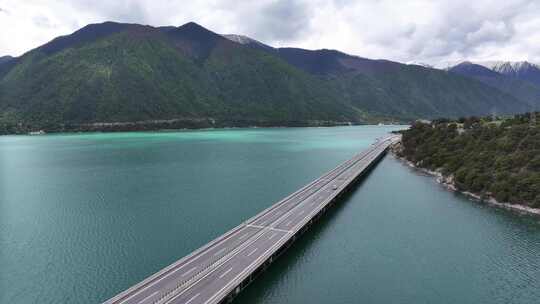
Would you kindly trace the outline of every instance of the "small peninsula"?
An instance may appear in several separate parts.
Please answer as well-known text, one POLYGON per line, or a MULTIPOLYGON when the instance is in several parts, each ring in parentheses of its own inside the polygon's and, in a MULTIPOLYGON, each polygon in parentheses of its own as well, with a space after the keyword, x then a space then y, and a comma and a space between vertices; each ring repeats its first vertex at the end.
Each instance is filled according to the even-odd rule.
POLYGON ((500 206, 536 214, 540 214, 540 137, 539 112, 535 112, 506 117, 471 117, 454 120, 442 119, 431 121, 417 121, 408 130, 403 131, 402 142, 393 149, 396 155, 406 160, 412 165, 438 176, 438 180, 453 190, 459 191, 477 199, 500 206))

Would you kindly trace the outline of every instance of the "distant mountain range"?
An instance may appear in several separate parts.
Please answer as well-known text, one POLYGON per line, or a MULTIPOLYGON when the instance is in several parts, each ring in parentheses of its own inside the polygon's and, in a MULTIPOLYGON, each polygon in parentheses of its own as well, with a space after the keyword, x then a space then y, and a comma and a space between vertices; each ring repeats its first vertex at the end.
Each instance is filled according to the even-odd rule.
POLYGON ((219 35, 193 22, 177 27, 157 27, 109 22, 87 25, 70 35, 59 37, 17 58, 1 58, 0 63, 0 133, 24 132, 37 129, 53 131, 78 130, 113 130, 193 127, 322 125, 387 121, 409 121, 416 118, 452 117, 493 113, 513 113, 527 111, 532 104, 508 90, 501 90, 479 79, 417 65, 410 65, 384 60, 372 60, 332 50, 308 50, 296 48, 274 48, 245 36, 235 35, 219 35))
POLYGON ((492 70, 501 74, 507 76, 521 80, 528 81, 536 85, 540 85, 540 69, 538 65, 533 63, 530 63, 526 61, 514 62, 508 62, 497 61, 493 62, 480 62, 479 64, 487 67, 492 70))
POLYGON ((507 93, 528 104, 532 110, 538 110, 540 106, 540 68, 535 64, 527 62, 481 62, 475 63, 466 61, 449 68, 448 71, 478 80, 484 83, 507 93))

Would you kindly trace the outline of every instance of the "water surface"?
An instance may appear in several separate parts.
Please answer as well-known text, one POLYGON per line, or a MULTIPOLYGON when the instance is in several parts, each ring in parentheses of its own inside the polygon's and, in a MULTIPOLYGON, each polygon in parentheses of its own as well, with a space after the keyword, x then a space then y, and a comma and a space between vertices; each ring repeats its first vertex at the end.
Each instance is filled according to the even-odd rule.
MULTIPOLYGON (((347 159, 393 128, 389 127, 364 126, 360 127, 216 130, 158 133, 149 132, 0 137, 0 303, 99 303, 185 255, 347 159)), ((238 297, 236 303, 536 303, 540 295, 540 224, 537 219, 475 204, 438 186, 431 178, 420 175, 387 156, 353 195, 346 199, 238 297)))

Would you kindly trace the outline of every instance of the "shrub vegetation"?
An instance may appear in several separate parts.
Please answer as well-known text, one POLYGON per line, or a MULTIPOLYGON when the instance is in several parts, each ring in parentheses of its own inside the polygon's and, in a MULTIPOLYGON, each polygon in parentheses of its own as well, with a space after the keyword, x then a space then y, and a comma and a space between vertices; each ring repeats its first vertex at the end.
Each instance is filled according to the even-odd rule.
POLYGON ((485 197, 490 195, 499 201, 525 205, 536 208, 540 208, 540 128, 538 112, 522 114, 504 118, 480 117, 461 118, 457 120, 439 119, 429 123, 421 122, 414 123, 411 128, 403 132, 402 144, 403 148, 399 153, 404 157, 420 167, 441 172, 445 177, 453 177, 455 185, 459 190, 473 192, 485 197))

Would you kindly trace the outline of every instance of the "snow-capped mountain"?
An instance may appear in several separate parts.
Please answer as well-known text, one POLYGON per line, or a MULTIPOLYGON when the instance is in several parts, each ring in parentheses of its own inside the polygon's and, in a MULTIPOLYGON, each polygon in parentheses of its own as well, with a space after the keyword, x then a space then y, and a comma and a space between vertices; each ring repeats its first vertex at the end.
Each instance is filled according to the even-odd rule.
POLYGON ((428 68, 434 68, 434 66, 430 64, 424 62, 418 61, 409 61, 405 63, 408 65, 415 65, 422 66, 428 68))
POLYGON ((492 69, 495 71, 507 76, 531 82, 535 84, 540 85, 540 69, 538 65, 534 64, 533 64, 526 61, 522 62, 506 62, 495 65, 492 69))
POLYGON ((498 66, 507 62, 511 62, 509 61, 474 61, 474 64, 480 65, 485 67, 491 70, 494 70, 496 66, 498 66))
POLYGON ((268 45, 256 40, 249 37, 243 35, 231 34, 223 34, 222 36, 234 42, 252 47, 259 48, 267 50, 273 50, 274 48, 268 45))
POLYGON ((530 68, 531 67, 538 67, 538 65, 534 63, 531 63, 527 61, 479 61, 475 63, 486 67, 490 69, 498 72, 504 74, 506 74, 530 68))
POLYGON ((530 82, 536 85, 540 86, 540 65, 526 61, 514 61, 516 62, 508 61, 479 61, 474 63, 485 67, 493 71, 498 73, 512 78, 530 82))

